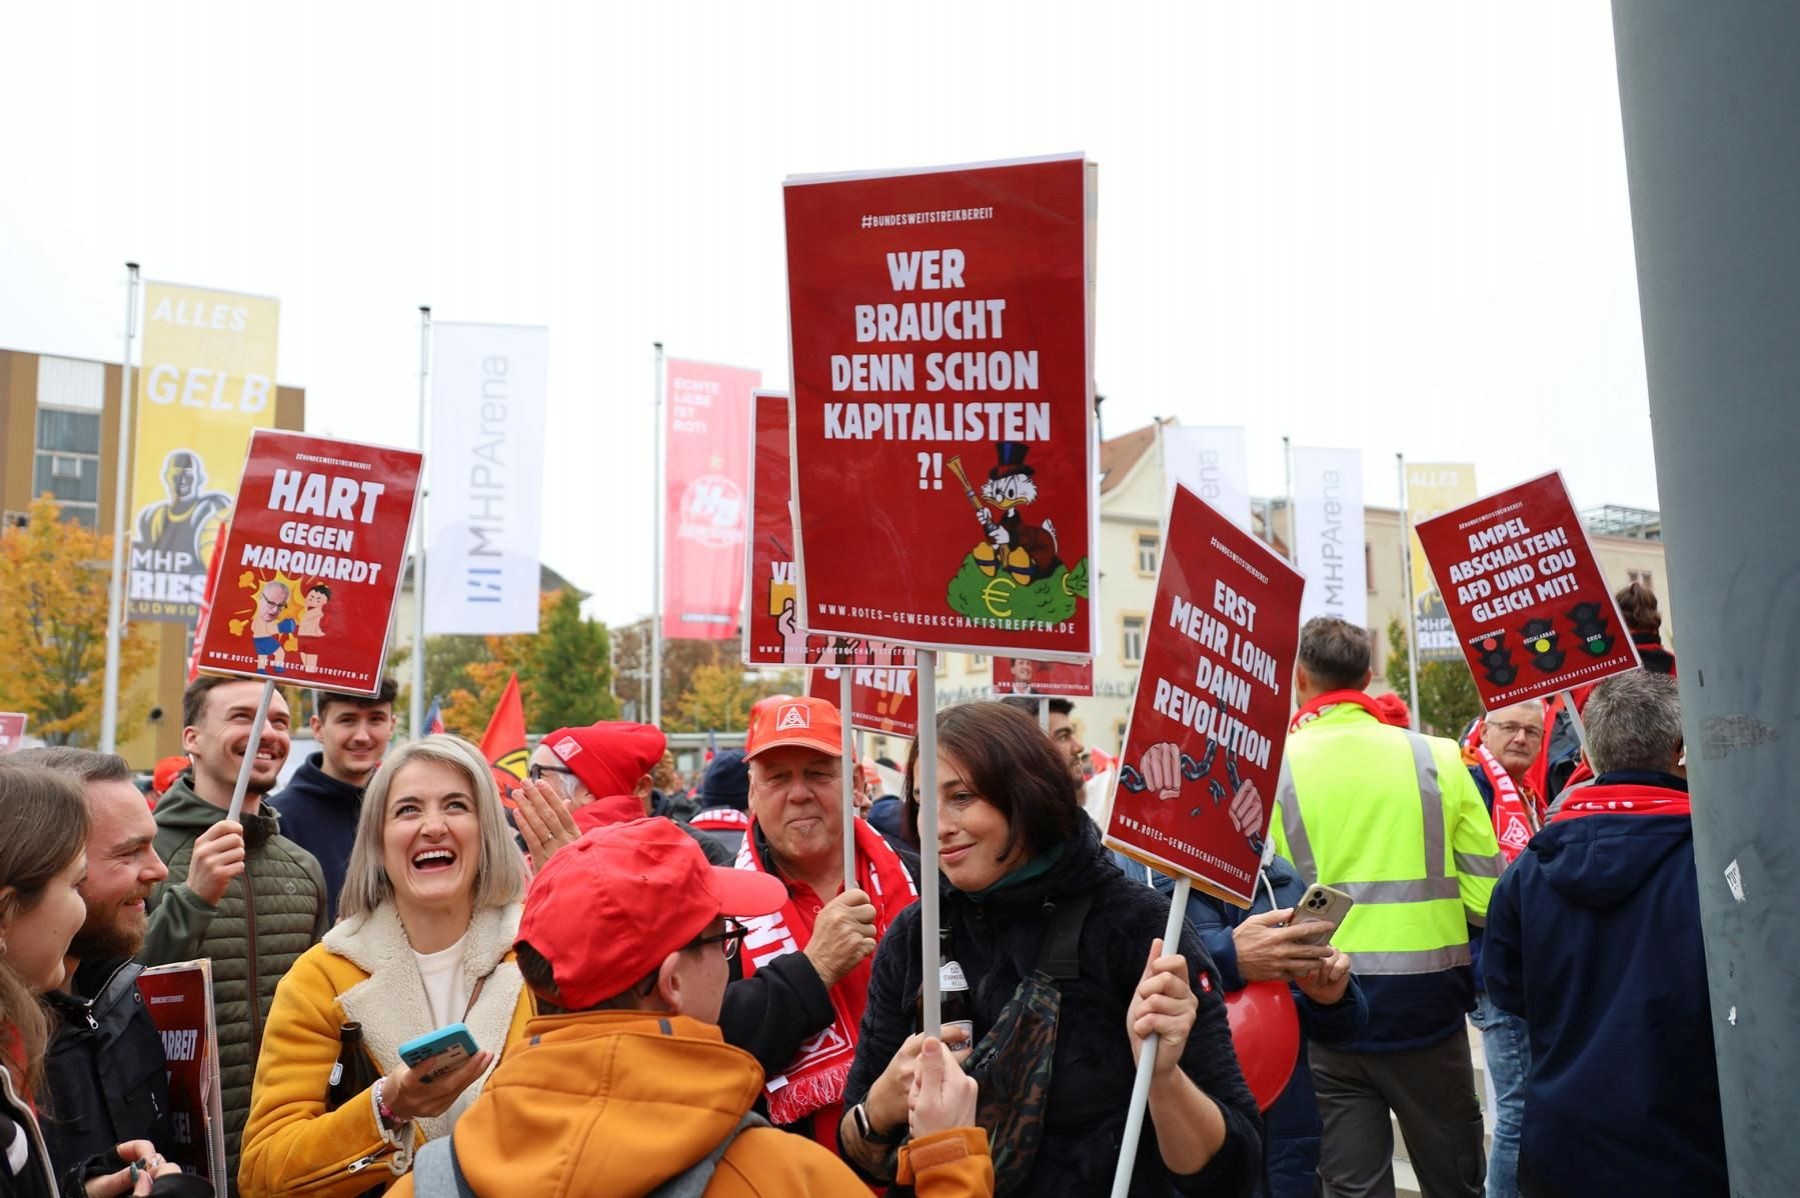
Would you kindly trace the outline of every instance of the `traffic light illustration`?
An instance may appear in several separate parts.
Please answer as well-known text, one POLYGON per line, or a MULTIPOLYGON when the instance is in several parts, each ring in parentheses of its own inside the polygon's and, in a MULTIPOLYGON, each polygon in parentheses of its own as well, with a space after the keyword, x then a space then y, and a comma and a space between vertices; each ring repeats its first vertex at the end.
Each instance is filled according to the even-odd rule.
POLYGON ((1499 686, 1510 685, 1517 678, 1517 669, 1512 663, 1512 652, 1506 648, 1506 634, 1498 633, 1483 638, 1480 643, 1481 656, 1480 665, 1490 683, 1499 686))
POLYGON ((1562 668, 1567 654, 1558 647, 1559 636, 1550 620, 1539 618, 1528 621, 1521 632, 1525 648, 1533 655, 1531 664, 1543 674, 1554 673, 1562 668))
POLYGON ((1607 629, 1607 621, 1600 605, 1592 602, 1585 602, 1577 605, 1567 614, 1573 625, 1573 634, 1581 643, 1581 647, 1593 657, 1600 658, 1610 652, 1616 639, 1607 629))

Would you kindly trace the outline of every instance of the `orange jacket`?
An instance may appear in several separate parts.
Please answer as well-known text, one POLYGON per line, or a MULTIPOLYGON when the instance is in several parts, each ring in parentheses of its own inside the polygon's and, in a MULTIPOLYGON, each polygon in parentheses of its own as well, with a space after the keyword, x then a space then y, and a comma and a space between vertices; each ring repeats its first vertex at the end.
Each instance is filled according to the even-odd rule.
POLYGON ((897 1179, 902 1185, 914 1185, 916 1198, 988 1198, 995 1192, 995 1177, 986 1131, 977 1126, 947 1130, 910 1142, 900 1149, 897 1179))
MULTIPOLYGON (((535 1017, 526 1029, 530 1040, 506 1057, 453 1132, 459 1164, 467 1181, 481 1198, 638 1198, 697 1163, 730 1134, 754 1102, 763 1084, 763 1071, 750 1054, 724 1043, 717 1027, 691 1018, 632 1011, 603 1011, 535 1017)), ((739 1135, 723 1157, 706 1192, 709 1198, 839 1198, 868 1192, 846 1165, 812 1140, 770 1128, 752 1128, 739 1135)), ((933 1198, 990 1193, 990 1189, 920 1188, 933 1198)), ((389 1191, 392 1198, 412 1198, 410 1174, 389 1191)))

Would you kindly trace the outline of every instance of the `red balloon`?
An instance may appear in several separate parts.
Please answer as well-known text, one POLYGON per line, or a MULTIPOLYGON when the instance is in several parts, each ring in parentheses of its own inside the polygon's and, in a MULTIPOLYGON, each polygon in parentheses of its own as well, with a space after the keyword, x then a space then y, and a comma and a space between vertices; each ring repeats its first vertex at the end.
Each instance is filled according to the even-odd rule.
POLYGON ((1225 1000, 1233 1043, 1244 1077, 1261 1111, 1267 1111, 1283 1091, 1295 1067, 1299 1050, 1300 1032, 1297 1012, 1288 984, 1275 980, 1248 983, 1242 990, 1226 993, 1225 1000))

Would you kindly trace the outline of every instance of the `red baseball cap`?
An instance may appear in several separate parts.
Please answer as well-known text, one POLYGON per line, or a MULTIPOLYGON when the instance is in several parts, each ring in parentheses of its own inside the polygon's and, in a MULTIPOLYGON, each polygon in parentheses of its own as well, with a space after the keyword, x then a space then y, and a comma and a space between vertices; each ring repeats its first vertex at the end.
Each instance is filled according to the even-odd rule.
POLYGON ((826 700, 809 697, 797 697, 774 703, 759 704, 753 711, 745 744, 745 759, 749 760, 770 749, 791 745, 810 748, 834 757, 842 757, 842 727, 838 709, 826 700))
POLYGON ((594 796, 602 798, 631 793, 641 778, 650 773, 668 747, 665 735, 652 725, 620 721, 601 721, 592 725, 559 729, 545 736, 541 742, 581 781, 594 796))
POLYGON ((755 917, 772 913, 789 901, 785 884, 767 872, 710 866, 699 844, 668 819, 646 818, 594 829, 558 851, 538 871, 527 894, 517 942, 528 943, 549 962, 563 1006, 580 1010, 625 992, 657 968, 668 955, 692 943, 717 917, 755 917))

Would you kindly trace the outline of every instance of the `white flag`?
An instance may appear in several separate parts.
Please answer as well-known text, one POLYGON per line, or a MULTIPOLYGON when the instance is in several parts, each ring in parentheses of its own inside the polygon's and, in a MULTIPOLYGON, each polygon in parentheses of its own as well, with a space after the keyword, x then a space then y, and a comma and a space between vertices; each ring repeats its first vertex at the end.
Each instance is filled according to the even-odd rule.
POLYGON ((1251 531, 1251 509, 1245 431, 1240 427, 1163 425, 1162 429, 1165 502, 1178 482, 1186 486, 1245 532, 1251 531))
POLYGON ((1294 563, 1307 577, 1301 610, 1302 621, 1321 615, 1339 617, 1358 627, 1367 626, 1367 583, 1364 511, 1360 450, 1297 448, 1292 449, 1295 528, 1294 563))
POLYGON ((538 631, 541 486, 549 330, 539 327, 434 322, 431 370, 430 440, 425 464, 428 472, 425 625, 428 634, 506 634, 538 631))

